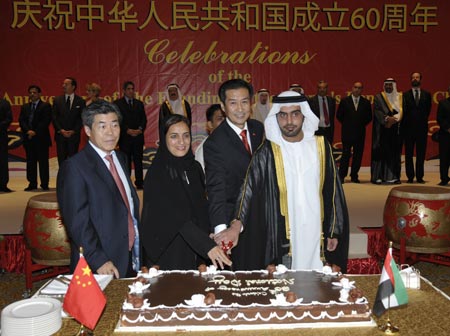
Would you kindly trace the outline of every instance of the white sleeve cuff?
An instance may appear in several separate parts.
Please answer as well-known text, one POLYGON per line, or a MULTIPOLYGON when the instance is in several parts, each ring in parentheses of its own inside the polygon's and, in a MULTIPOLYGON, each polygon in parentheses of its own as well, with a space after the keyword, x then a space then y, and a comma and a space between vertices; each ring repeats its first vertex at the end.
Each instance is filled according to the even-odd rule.
POLYGON ((217 234, 226 229, 227 229, 227 225, 225 224, 220 224, 216 226, 215 226, 214 230, 214 234, 217 234))

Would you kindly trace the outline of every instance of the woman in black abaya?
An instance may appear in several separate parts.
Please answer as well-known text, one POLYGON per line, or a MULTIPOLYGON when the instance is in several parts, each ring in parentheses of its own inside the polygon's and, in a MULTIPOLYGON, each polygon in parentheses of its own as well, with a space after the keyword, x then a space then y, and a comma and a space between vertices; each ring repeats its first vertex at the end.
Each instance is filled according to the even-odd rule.
POLYGON ((203 170, 192 154, 189 121, 183 116, 174 114, 165 119, 162 126, 163 136, 160 140, 160 144, 154 160, 146 175, 144 183, 144 198, 140 231, 140 237, 144 250, 144 262, 148 266, 159 265, 162 270, 182 270, 195 269, 209 257, 215 266, 231 265, 230 261, 222 250, 209 236, 208 205, 205 190, 203 170))

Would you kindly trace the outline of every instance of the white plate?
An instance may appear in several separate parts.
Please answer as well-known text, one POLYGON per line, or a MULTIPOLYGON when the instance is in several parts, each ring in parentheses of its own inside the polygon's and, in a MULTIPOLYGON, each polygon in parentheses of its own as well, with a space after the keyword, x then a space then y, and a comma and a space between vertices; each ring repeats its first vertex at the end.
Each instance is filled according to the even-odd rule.
MULTIPOLYGON (((52 280, 40 290, 37 292, 43 295, 63 295, 67 293, 68 285, 56 280, 52 280)), ((113 277, 112 275, 101 275, 95 274, 94 276, 98 283, 101 289, 104 290, 109 283, 113 277)), ((65 275, 64 278, 71 279, 72 275, 65 275)), ((61 275, 57 278, 63 277, 61 275)))
POLYGON ((5 308, 2 312, 2 317, 4 314, 7 318, 24 319, 30 319, 41 316, 49 314, 57 310, 61 309, 61 302, 55 299, 49 298, 33 298, 19 301, 11 304, 5 308))

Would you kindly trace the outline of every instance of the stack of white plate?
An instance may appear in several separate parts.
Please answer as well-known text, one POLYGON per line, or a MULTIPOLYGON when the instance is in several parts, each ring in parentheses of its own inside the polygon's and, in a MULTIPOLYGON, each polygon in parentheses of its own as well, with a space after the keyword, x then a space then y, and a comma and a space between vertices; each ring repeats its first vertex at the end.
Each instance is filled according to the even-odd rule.
POLYGON ((55 299, 49 298, 32 298, 19 301, 11 304, 4 308, 1 315, 1 327, 2 336, 16 336, 20 335, 35 336, 39 336, 50 335, 56 332, 60 329, 62 324, 61 311, 61 302, 55 299))

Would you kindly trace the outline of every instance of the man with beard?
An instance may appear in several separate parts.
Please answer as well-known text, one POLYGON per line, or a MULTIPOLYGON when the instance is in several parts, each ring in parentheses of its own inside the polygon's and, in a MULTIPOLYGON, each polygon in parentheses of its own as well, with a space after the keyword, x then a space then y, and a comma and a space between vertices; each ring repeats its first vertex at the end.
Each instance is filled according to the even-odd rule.
POLYGON ((403 115, 402 98, 402 93, 398 93, 396 83, 393 78, 389 78, 384 81, 384 91, 376 95, 374 99, 374 115, 372 133, 372 148, 371 171, 371 182, 375 184, 380 184, 383 182, 400 184, 401 160, 401 142, 399 132, 399 126, 403 115))
POLYGON ((269 91, 266 89, 260 89, 257 93, 256 101, 252 108, 252 112, 253 112, 252 118, 257 120, 263 123, 267 116, 271 108, 270 97, 269 91))
POLYGON ((421 88, 422 75, 418 72, 411 73, 411 82, 412 88, 404 94, 403 105, 403 110, 404 114, 401 126, 401 133, 405 146, 405 166, 407 178, 407 183, 413 183, 413 179, 416 178, 417 182, 422 184, 426 182, 423 180, 424 174, 424 165, 428 134, 428 120, 431 109, 431 94, 421 88), (413 162, 414 146, 416 150, 416 158, 415 169, 413 162))
POLYGON ((236 203, 233 224, 227 231, 215 235, 216 242, 220 242, 223 235, 228 234, 234 244, 241 244, 240 238, 250 226, 257 226, 260 233, 258 237, 261 241, 255 241, 252 245, 254 249, 260 249, 260 259, 255 261, 257 270, 263 268, 272 263, 283 263, 293 269, 322 269, 324 261, 338 265, 345 274, 347 265, 349 232, 347 207, 343 191, 336 169, 330 144, 323 137, 313 135, 318 127, 319 119, 311 110, 304 96, 292 91, 286 91, 274 98, 272 108, 265 122, 266 140, 260 147, 253 157, 236 203), (256 209, 259 218, 251 218, 248 214, 256 209))
POLYGON ((174 83, 168 85, 165 94, 165 102, 161 105, 159 115, 159 130, 160 138, 165 133, 161 131, 162 124, 164 119, 168 116, 172 114, 179 114, 185 116, 189 121, 192 126, 192 117, 190 104, 184 98, 182 94, 178 85, 174 83))
POLYGON ((311 109, 319 119, 319 128, 316 133, 316 135, 322 135, 333 145, 334 131, 334 121, 336 106, 336 100, 332 97, 327 95, 328 91, 328 83, 322 80, 318 82, 317 89, 317 95, 313 96, 309 101, 311 109))

